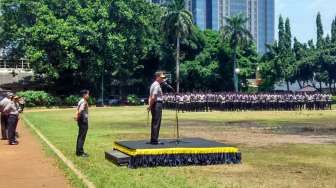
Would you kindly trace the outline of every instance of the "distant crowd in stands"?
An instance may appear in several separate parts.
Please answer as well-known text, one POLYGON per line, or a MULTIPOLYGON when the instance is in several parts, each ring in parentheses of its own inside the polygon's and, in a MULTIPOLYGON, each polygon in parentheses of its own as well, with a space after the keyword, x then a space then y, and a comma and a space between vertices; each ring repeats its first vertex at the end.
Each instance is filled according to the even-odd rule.
POLYGON ((200 92, 198 93, 193 93, 165 94, 163 97, 163 104, 165 109, 177 109, 183 112, 205 112, 214 110, 219 111, 253 111, 251 110, 260 111, 279 111, 284 110, 288 111, 301 110, 326 110, 331 109, 332 101, 332 94, 314 93, 259 93, 255 94, 237 93, 222 93, 200 92))

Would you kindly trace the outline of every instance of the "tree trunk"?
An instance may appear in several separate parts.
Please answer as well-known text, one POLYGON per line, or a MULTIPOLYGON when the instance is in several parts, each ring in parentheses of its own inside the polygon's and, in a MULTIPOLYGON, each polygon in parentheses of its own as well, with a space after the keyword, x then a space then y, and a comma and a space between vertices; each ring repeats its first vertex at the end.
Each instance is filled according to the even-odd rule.
POLYGON ((176 92, 179 93, 180 87, 179 89, 180 85, 179 87, 180 83, 180 37, 178 34, 177 38, 176 53, 176 92))
POLYGON ((290 81, 286 80, 286 85, 288 93, 290 90, 289 86, 289 82, 290 81))
POLYGON ((322 90, 322 83, 323 82, 319 81, 320 89, 321 92, 322 90))
MULTIPOLYGON (((297 80, 297 81, 298 84, 301 90, 303 87, 300 80, 297 80)), ((303 80, 303 84, 304 86, 304 82, 303 80)))
POLYGON ((236 72, 237 64, 237 47, 234 47, 233 60, 233 77, 235 92, 239 92, 238 80, 238 76, 236 72))
POLYGON ((315 88, 317 88, 315 80, 312 81, 312 86, 315 88))
POLYGON ((101 74, 101 100, 102 102, 101 101, 103 107, 104 105, 104 69, 101 74))

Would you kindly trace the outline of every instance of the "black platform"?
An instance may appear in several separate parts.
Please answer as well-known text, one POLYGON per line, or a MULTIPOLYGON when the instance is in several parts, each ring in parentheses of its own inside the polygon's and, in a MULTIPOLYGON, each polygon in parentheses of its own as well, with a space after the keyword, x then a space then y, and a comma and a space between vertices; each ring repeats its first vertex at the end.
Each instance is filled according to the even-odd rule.
POLYGON ((121 146, 122 146, 131 150, 148 149, 157 149, 178 148, 204 148, 225 147, 232 147, 232 146, 214 141, 204 139, 200 138, 186 138, 181 140, 180 139, 180 143, 176 143, 176 139, 164 139, 159 141, 163 144, 153 145, 148 143, 148 140, 125 141, 118 141, 114 143, 121 146))
POLYGON ((214 141, 207 140, 199 138, 188 138, 177 144, 174 139, 164 139, 159 141, 164 144, 154 145, 148 144, 148 140, 130 141, 119 141, 114 143, 113 150, 109 152, 105 152, 105 158, 118 165, 127 165, 131 168, 144 167, 167 166, 199 165, 228 164, 236 164, 241 162, 241 154, 237 148, 232 146, 214 141))

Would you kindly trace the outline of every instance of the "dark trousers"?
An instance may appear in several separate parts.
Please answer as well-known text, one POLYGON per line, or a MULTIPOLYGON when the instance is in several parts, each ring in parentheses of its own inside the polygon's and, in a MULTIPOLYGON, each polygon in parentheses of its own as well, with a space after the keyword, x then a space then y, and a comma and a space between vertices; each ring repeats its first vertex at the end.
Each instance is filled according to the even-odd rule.
POLYGON ((8 125, 8 138, 9 142, 13 142, 16 141, 15 135, 18 119, 18 115, 8 115, 7 121, 8 125))
POLYGON ((85 142, 86 136, 88 129, 88 121, 89 120, 85 119, 80 118, 80 119, 77 123, 79 128, 77 140, 76 149, 76 154, 79 155, 84 153, 84 151, 83 147, 85 142))
POLYGON ((7 120, 8 116, 2 113, 1 114, 1 134, 3 139, 8 139, 8 134, 7 136, 8 132, 7 134, 8 129, 8 125, 7 120))
POLYGON ((158 141, 159 133, 161 124, 162 112, 162 103, 155 103, 152 108, 151 111, 152 116, 151 127, 151 142, 153 143, 157 143, 158 141))

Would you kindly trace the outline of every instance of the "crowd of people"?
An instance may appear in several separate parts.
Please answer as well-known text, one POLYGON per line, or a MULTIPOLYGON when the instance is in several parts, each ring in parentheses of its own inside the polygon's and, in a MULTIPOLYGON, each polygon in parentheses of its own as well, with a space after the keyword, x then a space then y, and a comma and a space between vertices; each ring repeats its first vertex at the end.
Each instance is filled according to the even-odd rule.
POLYGON ((9 145, 16 145, 19 143, 17 139, 19 135, 17 131, 17 127, 19 119, 19 114, 24 111, 23 110, 24 106, 24 101, 22 97, 16 96, 12 93, 8 92, 9 93, 1 94, 0 97, 0 101, 1 123, 1 132, 2 140, 8 140, 9 145))
POLYGON ((331 109, 332 99, 332 95, 319 93, 260 93, 256 94, 234 93, 181 93, 179 94, 165 94, 163 97, 163 105, 165 109, 177 109, 183 112, 199 112, 216 110, 217 111, 236 111, 259 110, 284 110, 288 111, 301 110, 322 110, 331 109))

